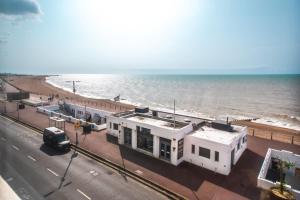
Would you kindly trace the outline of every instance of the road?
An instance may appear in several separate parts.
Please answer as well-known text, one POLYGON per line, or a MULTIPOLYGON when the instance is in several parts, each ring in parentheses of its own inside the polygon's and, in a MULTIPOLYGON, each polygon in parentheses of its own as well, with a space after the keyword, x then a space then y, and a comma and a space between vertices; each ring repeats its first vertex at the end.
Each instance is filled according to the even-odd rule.
POLYGON ((31 130, 21 125, 0 116, 0 174, 20 197, 22 199, 70 199, 74 200, 78 199, 82 200, 101 199, 141 199, 145 200, 149 199, 166 199, 164 196, 129 178, 93 160, 73 151, 63 154, 56 151, 44 145, 42 141, 42 135, 31 130))

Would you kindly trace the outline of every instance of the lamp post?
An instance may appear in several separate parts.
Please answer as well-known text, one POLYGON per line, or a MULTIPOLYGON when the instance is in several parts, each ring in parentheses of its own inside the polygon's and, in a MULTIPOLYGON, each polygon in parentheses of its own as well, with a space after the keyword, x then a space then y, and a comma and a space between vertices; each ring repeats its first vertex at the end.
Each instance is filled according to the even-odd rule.
POLYGON ((79 82, 81 81, 77 81, 71 80, 73 81, 65 81, 69 83, 70 82, 72 82, 73 86, 73 92, 75 95, 76 91, 76 87, 75 83, 79 82))

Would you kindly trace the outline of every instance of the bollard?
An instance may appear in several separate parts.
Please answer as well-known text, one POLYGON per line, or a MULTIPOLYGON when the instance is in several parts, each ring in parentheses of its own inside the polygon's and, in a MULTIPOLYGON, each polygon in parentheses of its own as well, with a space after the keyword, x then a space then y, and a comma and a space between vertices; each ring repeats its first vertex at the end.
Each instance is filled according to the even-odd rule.
POLYGON ((271 132, 271 140, 273 140, 273 132, 271 132))

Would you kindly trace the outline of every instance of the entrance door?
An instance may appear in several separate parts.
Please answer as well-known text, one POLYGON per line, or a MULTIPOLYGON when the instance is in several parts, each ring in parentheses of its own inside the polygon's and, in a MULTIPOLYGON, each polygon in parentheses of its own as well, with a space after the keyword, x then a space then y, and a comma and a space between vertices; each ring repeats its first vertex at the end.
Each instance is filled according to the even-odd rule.
POLYGON ((131 146, 132 142, 132 129, 124 127, 124 144, 127 145, 131 146))
POLYGON ((166 160, 168 160, 169 162, 171 155, 171 140, 169 140, 164 138, 160 138, 160 158, 166 160))

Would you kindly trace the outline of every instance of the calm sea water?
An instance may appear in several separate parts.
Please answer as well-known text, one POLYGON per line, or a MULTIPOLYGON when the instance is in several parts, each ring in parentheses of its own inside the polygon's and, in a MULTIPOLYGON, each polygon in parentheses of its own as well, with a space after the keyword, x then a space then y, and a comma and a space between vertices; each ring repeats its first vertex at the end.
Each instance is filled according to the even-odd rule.
POLYGON ((199 113, 211 117, 218 117, 231 116, 237 118, 241 116, 252 117, 263 117, 270 121, 276 123, 276 120, 294 125, 299 127, 300 115, 300 75, 105 75, 101 74, 91 75, 77 74, 75 75, 64 75, 48 77, 48 82, 69 91, 72 91, 72 83, 66 81, 78 80, 77 87, 77 92, 82 95, 97 98, 106 98, 111 99, 120 94, 122 99, 126 99, 126 101, 140 105, 145 105, 154 108, 172 109, 174 100, 176 100, 176 110, 188 112, 199 113))

